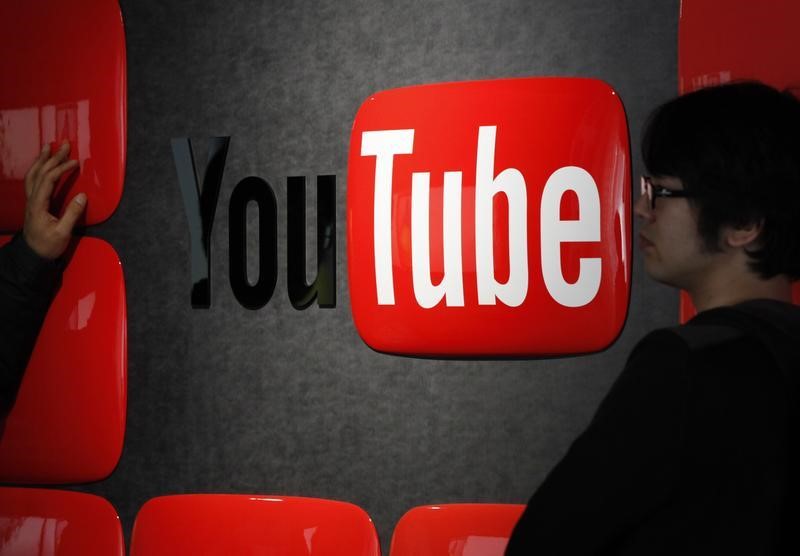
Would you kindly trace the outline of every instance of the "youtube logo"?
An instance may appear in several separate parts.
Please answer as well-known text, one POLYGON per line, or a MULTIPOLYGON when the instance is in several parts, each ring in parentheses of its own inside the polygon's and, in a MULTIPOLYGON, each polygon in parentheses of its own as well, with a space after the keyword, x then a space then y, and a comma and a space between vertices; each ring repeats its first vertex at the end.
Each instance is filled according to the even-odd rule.
POLYGON ((377 93, 364 101, 353 123, 348 166, 347 219, 349 287, 354 321, 361 338, 376 351, 419 356, 534 356, 592 352, 607 347, 621 331, 627 310, 630 282, 630 160, 626 118, 621 101, 607 84, 593 79, 529 78, 416 86, 377 93))

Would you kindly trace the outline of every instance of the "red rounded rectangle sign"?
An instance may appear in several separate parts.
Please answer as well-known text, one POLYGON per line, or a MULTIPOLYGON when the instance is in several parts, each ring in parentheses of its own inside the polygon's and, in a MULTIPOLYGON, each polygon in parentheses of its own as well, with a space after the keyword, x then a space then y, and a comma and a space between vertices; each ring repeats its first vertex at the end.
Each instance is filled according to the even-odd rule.
POLYGON ((356 115, 350 143, 347 206, 349 288, 354 322, 363 340, 376 351, 420 356, 535 356, 591 352, 607 347, 619 334, 627 312, 630 281, 630 160, 627 124, 621 100, 608 85, 598 80, 573 78, 526 78, 417 86, 380 92, 366 99, 356 115))

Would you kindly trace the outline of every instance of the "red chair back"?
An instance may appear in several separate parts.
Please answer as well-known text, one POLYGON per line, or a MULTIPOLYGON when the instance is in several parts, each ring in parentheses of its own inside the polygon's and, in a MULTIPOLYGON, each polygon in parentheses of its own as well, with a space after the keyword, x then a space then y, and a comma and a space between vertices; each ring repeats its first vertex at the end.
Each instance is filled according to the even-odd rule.
POLYGON ((524 505, 499 504, 447 504, 443 505, 422 506, 411 509, 401 518, 396 527, 392 538, 390 556, 502 556, 513 528, 519 519, 525 507, 524 505))
POLYGON ((217 495, 200 494, 157 497, 148 501, 139 511, 134 525, 130 556, 198 556, 207 555, 250 556, 256 554, 266 556, 380 556, 378 538, 373 524, 366 512, 357 506, 343 502, 309 498, 244 495, 217 495))
POLYGON ((108 501, 98 496, 76 492, 42 489, 14 488, 0 488, 0 556, 27 556, 32 555, 55 556, 124 556, 125 546, 119 518, 116 511, 108 501))
MULTIPOLYGON (((106 241, 85 237, 79 240, 64 272, 61 286, 50 307, 12 408, 4 422, 0 418, 0 482, 39 484, 75 483, 102 480, 114 470, 122 451, 126 416, 127 343, 126 297, 121 264, 114 250, 106 241)), ((0 245, 8 240, 0 236, 0 245)))
POLYGON ((0 73, 4 86, 0 88, 0 231, 16 231, 22 227, 25 207, 24 176, 46 141, 57 146, 65 139, 71 142, 70 156, 80 162, 80 169, 55 192, 51 206, 54 212, 60 214, 63 205, 79 192, 87 193, 89 200, 80 225, 92 225, 106 220, 118 206, 123 188, 126 146, 126 59, 124 26, 118 2, 111 0, 82 0, 78 3, 28 0, 24 2, 0 2, 0 53, 0 73))

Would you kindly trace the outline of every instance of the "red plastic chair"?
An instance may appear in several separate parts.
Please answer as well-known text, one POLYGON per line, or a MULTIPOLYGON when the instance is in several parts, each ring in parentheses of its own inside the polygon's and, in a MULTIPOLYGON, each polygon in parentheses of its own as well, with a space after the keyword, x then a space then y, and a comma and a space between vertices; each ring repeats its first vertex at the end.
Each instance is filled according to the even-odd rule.
POLYGON ((76 492, 41 489, 17 488, 0 488, 0 556, 123 556, 125 552, 123 535, 117 512, 107 500, 98 496, 76 492))
POLYGON ((519 519, 525 507, 524 505, 501 504, 446 504, 415 507, 406 513, 397 524, 391 542, 390 556, 502 556, 513 528, 519 519))
MULTIPOLYGON (((122 451, 126 418, 127 346, 126 335, 126 297, 121 265, 116 253, 109 244, 99 239, 85 237, 80 239, 63 275, 62 283, 46 317, 11 411, 0 425, 0 482, 43 484, 86 482, 104 479, 114 470, 122 451)), ((9 238, 0 236, 0 245, 9 238)))
POLYGON ((208 556, 213 555, 236 556, 341 556, 380 556, 378 537, 371 519, 364 510, 350 503, 311 498, 244 495, 199 494, 158 497, 150 500, 140 509, 133 527, 130 556, 208 556))
POLYGON ((88 193, 89 201, 80 225, 92 225, 106 220, 118 206, 123 188, 126 146, 126 59, 124 26, 118 2, 111 0, 82 0, 78 3, 29 0, 25 2, 0 2, 0 52, 7 53, 0 58, 0 73, 4 85, 0 90, 0 231, 14 231, 22 228, 25 200, 23 177, 46 141, 57 146, 66 138, 71 144, 71 157, 80 161, 80 170, 56 190, 51 207, 55 213, 60 213, 64 203, 80 192, 88 193))

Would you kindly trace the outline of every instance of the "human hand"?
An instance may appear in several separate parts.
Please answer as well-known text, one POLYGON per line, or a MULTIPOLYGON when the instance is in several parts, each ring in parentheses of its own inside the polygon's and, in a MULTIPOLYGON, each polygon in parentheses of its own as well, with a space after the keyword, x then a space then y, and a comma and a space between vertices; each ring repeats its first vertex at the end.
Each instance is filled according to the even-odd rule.
POLYGON ((54 187, 60 177, 78 166, 78 160, 67 160, 70 148, 69 142, 65 141, 54 155, 50 157, 50 147, 48 142, 25 176, 25 188, 27 200, 23 232, 23 237, 30 248, 42 258, 53 260, 62 255, 69 243, 75 223, 83 212, 87 199, 85 193, 79 193, 67 205, 60 220, 49 212, 49 206, 54 187))

